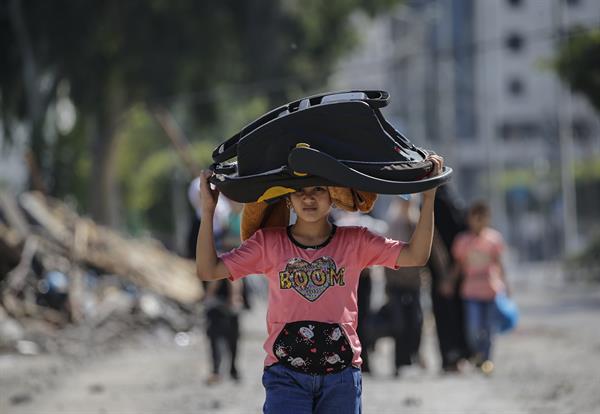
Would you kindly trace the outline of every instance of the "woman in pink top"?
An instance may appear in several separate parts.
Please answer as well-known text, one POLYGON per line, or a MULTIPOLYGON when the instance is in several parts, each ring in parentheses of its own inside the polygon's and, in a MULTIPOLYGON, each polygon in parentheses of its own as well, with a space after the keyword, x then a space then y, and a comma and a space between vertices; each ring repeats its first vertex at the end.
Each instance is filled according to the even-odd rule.
POLYGON ((504 249, 504 242, 500 233, 489 227, 490 217, 489 207, 483 202, 476 202, 469 208, 468 221, 469 230, 458 235, 453 244, 452 253, 458 267, 457 272, 462 273, 464 277, 461 289, 461 293, 465 306, 465 323, 467 342, 475 356, 475 363, 484 373, 489 374, 494 368, 491 358, 492 341, 496 323, 496 309, 494 301, 497 294, 507 291, 504 271, 501 260, 501 254, 504 249))
MULTIPOLYGON (((265 413, 328 413, 332 412, 357 413, 361 412, 361 346, 357 333, 357 288, 360 272, 366 267, 380 265, 395 268, 403 266, 423 266, 428 259, 432 243, 435 188, 423 193, 423 203, 420 218, 410 241, 406 243, 377 236, 364 227, 336 227, 328 219, 332 204, 328 189, 324 187, 307 187, 288 195, 288 206, 296 212, 297 220, 292 226, 258 230, 238 248, 218 257, 214 248, 212 220, 218 197, 218 190, 211 190, 207 180, 211 173, 203 172, 201 176, 202 217, 209 218, 202 221, 197 242, 197 272, 201 280, 214 280, 228 278, 233 281, 250 274, 265 274, 269 283, 267 322, 268 337, 264 345, 266 353, 263 383, 267 394, 263 409, 265 413)), ((443 158, 431 155, 434 166, 433 176, 439 174, 443 166, 443 158)))

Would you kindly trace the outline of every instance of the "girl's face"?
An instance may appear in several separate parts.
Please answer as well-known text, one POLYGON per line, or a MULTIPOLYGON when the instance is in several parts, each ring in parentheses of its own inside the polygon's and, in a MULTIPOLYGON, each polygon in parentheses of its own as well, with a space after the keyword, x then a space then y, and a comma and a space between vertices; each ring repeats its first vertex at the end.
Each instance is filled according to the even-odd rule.
POLYGON ((327 187, 321 186, 315 187, 306 187, 296 192, 290 194, 290 201, 293 208, 298 217, 303 220, 309 222, 315 222, 327 217, 330 211, 332 202, 327 187))

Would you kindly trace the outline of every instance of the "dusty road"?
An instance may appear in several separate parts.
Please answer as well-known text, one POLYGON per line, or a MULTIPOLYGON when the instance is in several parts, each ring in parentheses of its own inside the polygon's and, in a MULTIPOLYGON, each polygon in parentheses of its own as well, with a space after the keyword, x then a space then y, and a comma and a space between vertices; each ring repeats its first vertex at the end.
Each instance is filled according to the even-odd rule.
MULTIPOLYGON (((600 413, 600 287, 571 286, 567 288, 554 281, 547 282, 543 273, 534 278, 517 283, 515 296, 522 310, 522 320, 517 332, 498 338, 495 355, 497 368, 492 377, 485 377, 472 370, 459 375, 440 375, 433 327, 429 323, 425 329, 424 350, 428 364, 427 369, 410 368, 397 379, 391 378, 391 349, 389 341, 381 340, 373 363, 377 375, 363 379, 363 412, 372 413, 600 413)), ((245 333, 240 353, 243 379, 239 385, 227 380, 216 386, 207 387, 203 381, 207 372, 206 344, 200 334, 190 335, 190 344, 186 346, 175 345, 171 336, 143 338, 112 352, 99 355, 91 361, 45 355, 32 357, 0 355, 0 413, 12 414, 75 413, 256 413, 261 411, 264 394, 260 381, 261 370, 264 309, 258 307, 244 318, 245 333)))

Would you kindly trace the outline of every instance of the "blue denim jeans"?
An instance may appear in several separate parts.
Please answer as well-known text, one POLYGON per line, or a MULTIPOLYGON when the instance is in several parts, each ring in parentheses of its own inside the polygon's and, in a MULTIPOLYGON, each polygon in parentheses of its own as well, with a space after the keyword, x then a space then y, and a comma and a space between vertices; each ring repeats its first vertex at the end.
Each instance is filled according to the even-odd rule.
POLYGON ((485 301, 465 299, 465 327, 467 343, 471 351, 475 353, 484 360, 491 360, 492 339, 496 329, 497 313, 495 304, 493 300, 489 301, 485 301))
POLYGON ((361 414, 362 379, 360 369, 352 366, 338 373, 325 375, 311 375, 298 372, 279 364, 275 364, 265 368, 262 380, 266 393, 266 399, 262 411, 267 414, 305 414, 320 413, 361 414))

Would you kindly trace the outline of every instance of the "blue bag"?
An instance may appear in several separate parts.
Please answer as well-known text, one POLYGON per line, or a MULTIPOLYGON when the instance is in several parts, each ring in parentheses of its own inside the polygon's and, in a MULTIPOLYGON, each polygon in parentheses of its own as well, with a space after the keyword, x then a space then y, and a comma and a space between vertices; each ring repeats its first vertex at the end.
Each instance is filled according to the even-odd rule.
POLYGON ((497 327, 499 333, 508 333, 516 327, 519 317, 519 311, 516 303, 512 300, 504 293, 500 293, 495 296, 495 305, 497 312, 497 327))

